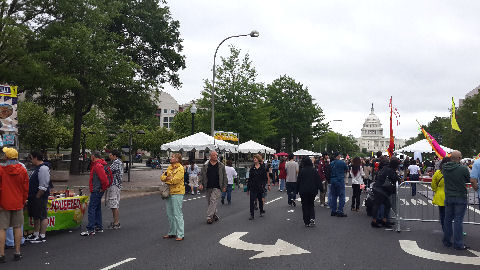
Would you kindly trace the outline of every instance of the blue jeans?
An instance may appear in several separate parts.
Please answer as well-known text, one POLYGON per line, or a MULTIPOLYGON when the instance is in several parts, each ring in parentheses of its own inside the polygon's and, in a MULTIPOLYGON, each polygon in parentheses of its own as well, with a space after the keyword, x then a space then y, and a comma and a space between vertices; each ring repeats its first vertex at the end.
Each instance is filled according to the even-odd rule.
POLYGON ((296 187, 297 183, 295 182, 287 182, 286 185, 288 199, 288 203, 289 205, 293 203, 292 202, 296 200, 296 187))
POLYGON ((222 197, 221 195, 222 200, 224 200, 226 196, 227 198, 228 203, 231 203, 231 198, 232 188, 233 184, 227 184, 226 191, 227 192, 222 192, 222 197))
POLYGON ((287 180, 283 179, 280 179, 279 182, 279 190, 283 191, 284 189, 285 191, 285 181, 287 180))
POLYGON ((464 246, 463 239, 463 219, 466 211, 467 205, 467 199, 458 197, 445 197, 445 211, 444 232, 444 236, 443 241, 444 245, 449 246, 453 243, 451 241, 453 233, 453 242, 454 248, 461 248, 464 246), (452 221, 454 222, 452 231, 452 221))
MULTIPOLYGON (((5 245, 10 247, 14 247, 14 236, 13 229, 14 228, 10 227, 6 230, 6 240, 5 245)), ((22 237, 21 242, 21 244, 24 244, 26 238, 22 237)), ((23 225, 22 227, 22 232, 23 230, 23 225)))
POLYGON ((345 183, 342 179, 342 181, 332 181, 331 186, 330 192, 331 196, 331 200, 329 200, 329 203, 331 210, 332 213, 343 213, 343 209, 345 204, 345 183), (337 198, 339 200, 338 209, 337 206, 337 198))
POLYGON ((102 221, 101 204, 101 200, 103 196, 104 192, 92 192, 90 196, 90 198, 88 210, 88 223, 87 227, 86 227, 88 231, 93 231, 97 228, 98 229, 103 229, 102 221))
MULTIPOLYGON (((412 181, 419 181, 419 175, 417 174, 410 174, 409 176, 409 180, 412 181)), ((411 192, 412 196, 415 196, 416 194, 416 183, 411 183, 411 192)))

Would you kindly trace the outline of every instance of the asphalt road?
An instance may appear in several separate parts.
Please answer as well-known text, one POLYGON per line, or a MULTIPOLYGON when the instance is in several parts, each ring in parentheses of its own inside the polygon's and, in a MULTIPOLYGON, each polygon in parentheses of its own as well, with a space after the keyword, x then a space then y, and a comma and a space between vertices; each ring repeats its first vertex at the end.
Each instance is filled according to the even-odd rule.
MULTIPOLYGON (((108 267, 131 258, 136 258, 113 268, 114 269, 316 269, 478 269, 478 266, 446 262, 422 258, 408 254, 400 246, 399 240, 414 240, 420 248, 437 253, 454 255, 456 260, 465 262, 469 260, 459 256, 469 257, 475 261, 474 254, 467 251, 457 251, 443 247, 441 241, 442 235, 439 223, 427 222, 411 222, 407 224, 413 231, 399 233, 370 227, 370 218, 366 216, 364 206, 359 213, 350 212, 350 200, 346 205, 347 218, 331 217, 329 209, 321 207, 316 203, 317 226, 313 228, 305 228, 302 221, 301 204, 298 203, 296 208, 287 206, 286 192, 271 191, 268 195, 265 217, 256 217, 254 221, 249 221, 249 207, 247 194, 235 189, 232 205, 219 205, 220 221, 208 226, 205 221, 206 199, 201 195, 186 195, 183 207, 185 223, 185 240, 181 242, 161 239, 168 229, 165 211, 165 202, 157 195, 122 200, 120 209, 122 229, 113 231, 107 230, 103 233, 88 237, 80 237, 81 229, 47 233, 48 243, 34 245, 30 244, 22 248, 24 259, 19 262, 11 261, 13 250, 7 250, 8 263, 0 265, 0 269, 113 269, 108 267), (249 259, 262 251, 245 250, 233 248, 220 244, 220 240, 236 232, 245 232, 240 241, 233 241, 232 245, 254 249, 268 249, 280 239, 309 252, 302 254, 249 259)), ((480 226, 465 225, 466 241, 475 251, 480 251, 480 226)), ((111 213, 104 210, 104 225, 111 221, 111 213)), ((410 207, 426 207, 422 204, 414 205, 410 203, 410 207)), ((347 188, 347 197, 351 196, 351 188, 347 188)))

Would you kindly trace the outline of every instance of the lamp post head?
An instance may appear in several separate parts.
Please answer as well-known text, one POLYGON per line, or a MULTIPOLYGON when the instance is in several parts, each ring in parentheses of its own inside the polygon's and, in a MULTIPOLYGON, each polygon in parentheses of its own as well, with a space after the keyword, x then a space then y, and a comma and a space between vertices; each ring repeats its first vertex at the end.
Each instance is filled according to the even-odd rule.
POLYGON ((192 114, 196 114, 197 110, 197 108, 194 102, 191 106, 190 111, 192 114))
POLYGON ((259 32, 255 30, 251 31, 249 35, 252 37, 258 37, 259 36, 259 32))

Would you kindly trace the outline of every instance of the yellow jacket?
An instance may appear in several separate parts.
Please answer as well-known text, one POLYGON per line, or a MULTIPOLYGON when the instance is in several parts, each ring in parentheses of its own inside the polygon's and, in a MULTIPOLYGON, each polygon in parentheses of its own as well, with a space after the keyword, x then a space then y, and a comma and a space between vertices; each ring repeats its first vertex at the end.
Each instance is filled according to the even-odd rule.
POLYGON ((180 194, 185 194, 184 177, 184 167, 179 163, 174 163, 176 164, 172 164, 167 168, 166 173, 162 174, 161 178, 161 182, 162 181, 169 185, 171 195, 180 194), (169 181, 166 177, 170 177, 169 181))
POLYGON ((432 189, 435 193, 433 199, 433 204, 440 206, 445 206, 445 194, 444 190, 445 190, 444 178, 442 173, 441 170, 437 170, 433 176, 432 179, 431 185, 432 189))

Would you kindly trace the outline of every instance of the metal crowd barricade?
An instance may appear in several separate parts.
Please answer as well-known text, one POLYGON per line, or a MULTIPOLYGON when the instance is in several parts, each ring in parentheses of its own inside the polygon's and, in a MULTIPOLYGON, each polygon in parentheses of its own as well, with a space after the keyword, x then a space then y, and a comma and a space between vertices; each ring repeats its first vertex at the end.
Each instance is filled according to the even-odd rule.
MULTIPOLYGON (((405 223, 410 221, 431 222, 440 222, 438 206, 433 204, 434 193, 430 182, 416 181, 406 181, 396 184, 396 192, 393 196, 392 208, 396 223, 393 229, 398 232, 405 231, 410 231, 410 228, 405 227, 405 223)), ((467 208, 464 218, 464 224, 480 225, 480 218, 479 199, 476 192, 467 184, 468 197, 467 208)))

